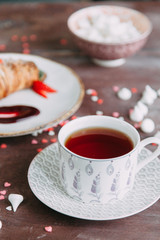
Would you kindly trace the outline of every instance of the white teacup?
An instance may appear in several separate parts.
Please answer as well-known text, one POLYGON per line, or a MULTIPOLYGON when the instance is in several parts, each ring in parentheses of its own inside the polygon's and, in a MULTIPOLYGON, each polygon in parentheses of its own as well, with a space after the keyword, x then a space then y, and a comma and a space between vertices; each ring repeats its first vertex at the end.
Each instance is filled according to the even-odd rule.
POLYGON ((130 124, 122 120, 107 116, 96 116, 93 115, 89 116, 81 117, 71 121, 62 127, 58 135, 58 139, 60 155, 60 179, 66 193, 67 193, 72 197, 87 203, 93 202, 106 203, 115 199, 121 199, 133 186, 136 173, 148 163, 158 156, 160 153, 160 139, 153 137, 147 138, 141 141, 140 140, 140 136, 137 130, 130 124), (88 128, 96 128, 96 127, 113 129, 122 132, 130 138, 133 144, 133 149, 129 152, 121 156, 112 158, 102 159, 94 159, 80 156, 70 151, 65 145, 66 139, 73 133, 81 129, 88 128), (150 156, 145 158, 142 162, 138 163, 137 161, 138 155, 143 147, 154 142, 159 145, 154 152, 150 156))

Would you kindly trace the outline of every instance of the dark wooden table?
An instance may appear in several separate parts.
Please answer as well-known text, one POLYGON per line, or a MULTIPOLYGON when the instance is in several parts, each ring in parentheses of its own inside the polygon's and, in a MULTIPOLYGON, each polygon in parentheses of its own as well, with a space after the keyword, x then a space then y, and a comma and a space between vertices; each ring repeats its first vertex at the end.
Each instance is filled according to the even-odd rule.
MULTIPOLYGON (((111 4, 129 7, 141 11, 149 17, 153 25, 153 31, 145 47, 138 53, 127 61, 123 66, 115 68, 105 68, 94 65, 86 56, 75 47, 67 29, 66 21, 69 15, 77 9, 94 4, 85 2, 77 3, 42 3, 12 4, 12 6, 5 4, 0 4, 0 52, 8 52, 29 53, 51 59, 64 64, 72 68, 80 77, 84 83, 86 90, 91 88, 96 90, 99 98, 103 100, 102 104, 92 101, 90 96, 86 94, 80 109, 76 112, 76 116, 83 116, 89 114, 96 114, 97 111, 102 111, 104 115, 111 115, 115 112, 118 112, 129 122, 128 113, 129 109, 135 105, 146 85, 148 84, 157 91, 160 87, 160 2, 135 2, 101 2, 101 4, 111 4), (121 101, 114 95, 113 86, 124 87, 137 90, 129 101, 121 101)), ((92 221, 79 219, 64 215, 48 208, 35 197, 28 184, 27 177, 28 167, 40 148, 44 148, 52 143, 54 136, 49 136, 46 131, 36 137, 31 135, 7 138, 0 138, 0 191, 5 190, 4 200, 0 200, 0 219, 3 225, 0 231, 0 240, 26 239, 30 240, 37 239, 64 239, 69 240, 73 239, 102 240, 160 240, 160 201, 158 201, 152 206, 139 214, 122 219, 110 221, 92 221), (7 196, 11 193, 18 193, 24 195, 24 200, 16 212, 5 210, 9 204, 7 196), (52 226, 52 232, 50 233, 45 231, 45 226, 52 226), (5 182, 11 183, 11 187, 4 187, 5 182), (32 140, 36 138, 38 144, 32 144, 32 140)), ((152 118, 156 124, 156 130, 150 134, 140 133, 142 138, 154 135, 160 128, 160 120, 159 116, 160 106, 160 101, 158 98, 150 108, 148 116, 152 118)), ((55 140, 61 126, 55 128, 55 140)))

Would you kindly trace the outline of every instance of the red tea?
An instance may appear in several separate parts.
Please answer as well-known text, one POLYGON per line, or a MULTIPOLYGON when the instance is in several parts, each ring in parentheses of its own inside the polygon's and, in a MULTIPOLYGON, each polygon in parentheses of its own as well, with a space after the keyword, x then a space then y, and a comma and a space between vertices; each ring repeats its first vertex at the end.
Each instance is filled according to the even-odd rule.
POLYGON ((116 130, 105 128, 85 128, 87 129, 82 129, 74 133, 68 137, 65 143, 65 145, 69 150, 78 155, 89 158, 100 159, 114 158, 115 157, 121 156, 129 152, 133 149, 133 144, 131 140, 128 136, 121 132, 116 130))

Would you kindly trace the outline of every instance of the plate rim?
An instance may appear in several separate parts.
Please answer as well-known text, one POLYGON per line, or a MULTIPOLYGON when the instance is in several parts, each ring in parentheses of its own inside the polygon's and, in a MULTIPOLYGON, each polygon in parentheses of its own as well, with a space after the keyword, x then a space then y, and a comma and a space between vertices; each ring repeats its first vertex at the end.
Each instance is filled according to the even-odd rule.
POLYGON ((5 55, 8 56, 10 55, 19 56, 23 58, 27 57, 33 57, 42 60, 46 60, 50 62, 58 65, 61 66, 66 69, 72 74, 74 75, 77 80, 78 83, 80 88, 80 94, 74 105, 71 108, 71 109, 66 112, 59 117, 58 117, 55 119, 54 120, 42 125, 38 125, 37 127, 32 128, 28 128, 28 130, 20 131, 14 131, 7 133, 1 133, 0 131, 0 138, 7 137, 11 137, 27 135, 37 131, 39 131, 49 127, 55 125, 64 120, 68 118, 78 110, 81 105, 82 104, 85 93, 85 88, 84 84, 82 80, 74 70, 70 67, 66 65, 55 61, 51 59, 36 55, 32 54, 26 54, 28 55, 21 53, 0 53, 0 58, 5 55))
MULTIPOLYGON (((34 157, 29 166, 27 174, 28 183, 31 190, 34 195, 38 200, 46 206, 55 211, 64 215, 72 217, 79 219, 96 221, 100 221, 115 220, 126 218, 137 214, 149 208, 150 207, 160 199, 160 194, 151 202, 142 208, 129 214, 124 214, 118 217, 110 217, 104 218, 106 217, 100 218, 94 217, 88 217, 80 215, 72 214, 72 215, 66 212, 61 210, 57 210, 57 209, 50 206, 43 200, 38 196, 37 195, 35 191, 32 187, 30 183, 29 174, 30 174, 30 170, 34 161, 36 161, 38 155, 44 154, 44 151, 55 146, 55 148, 58 148, 58 144, 57 142, 49 145, 45 148, 39 153, 34 157)), ((72 200, 70 201, 75 201, 78 205, 82 204, 86 205, 90 205, 91 207, 91 204, 83 203, 85 202, 80 202, 77 200, 72 198, 63 191, 63 192, 67 198, 72 200)), ((104 204, 98 203, 99 206, 102 206, 111 204, 112 203, 107 204, 109 203, 104 204)), ((146 149, 148 154, 151 151, 149 150, 145 148, 145 151, 146 149)), ((98 204, 92 204, 92 206, 96 206, 98 204)), ((116 200, 120 202, 122 200, 116 200)), ((153 161, 156 159, 157 159, 156 157, 153 161)))

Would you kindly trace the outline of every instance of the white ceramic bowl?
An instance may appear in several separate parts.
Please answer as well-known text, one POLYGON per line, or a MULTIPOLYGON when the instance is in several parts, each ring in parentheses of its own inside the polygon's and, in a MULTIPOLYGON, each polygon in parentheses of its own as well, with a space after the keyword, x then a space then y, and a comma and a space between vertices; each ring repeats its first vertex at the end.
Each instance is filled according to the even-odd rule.
MULTIPOLYGON (((73 37, 76 44, 86 55, 90 56, 95 63, 104 66, 112 66, 110 67, 118 66, 124 63, 125 59, 133 55, 143 47, 147 40, 152 30, 152 25, 149 19, 142 13, 135 10, 123 7, 115 6, 99 5, 101 6, 93 6, 81 9, 73 13, 68 19, 68 28, 73 37), (98 35, 95 34, 95 38, 90 36, 88 29, 83 35, 79 32, 83 32, 83 24, 85 27, 87 26, 86 19, 89 20, 96 22, 95 18, 99 15, 107 16, 116 16, 120 21, 120 30, 122 30, 122 23, 128 24, 130 21, 130 27, 127 25, 126 29, 129 29, 123 33, 126 37, 129 31, 134 27, 138 34, 132 34, 132 36, 125 39, 120 39, 118 36, 115 42, 112 35, 111 41, 104 39, 98 39, 98 35)), ((107 25, 111 31, 114 30, 116 25, 107 25)))

